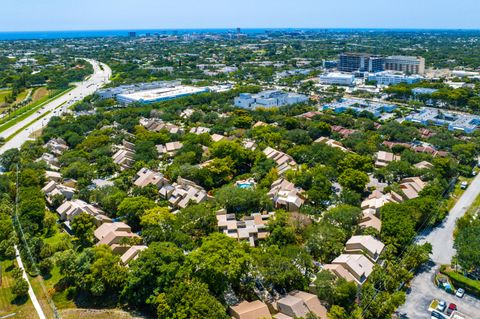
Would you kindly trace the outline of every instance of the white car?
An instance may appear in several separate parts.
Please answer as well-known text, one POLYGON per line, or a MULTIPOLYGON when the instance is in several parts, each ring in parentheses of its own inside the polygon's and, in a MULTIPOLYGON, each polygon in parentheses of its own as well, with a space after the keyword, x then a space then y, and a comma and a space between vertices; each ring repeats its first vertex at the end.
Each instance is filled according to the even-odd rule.
POLYGON ((464 289, 460 288, 456 291, 456 294, 455 294, 458 298, 462 298, 463 297, 465 293, 464 289))
POLYGON ((438 304, 436 309, 441 312, 443 313, 445 310, 447 306, 447 305, 446 301, 442 300, 440 300, 438 304))
POLYGON ((468 182, 464 181, 465 182, 462 182, 460 187, 462 188, 460 189, 467 189, 468 185, 468 182))

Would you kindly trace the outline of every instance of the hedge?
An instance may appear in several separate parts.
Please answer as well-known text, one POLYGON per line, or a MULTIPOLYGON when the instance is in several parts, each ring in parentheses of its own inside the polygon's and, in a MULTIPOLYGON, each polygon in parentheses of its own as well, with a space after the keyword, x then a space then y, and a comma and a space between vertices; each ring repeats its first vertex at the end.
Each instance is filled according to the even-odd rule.
POLYGON ((440 269, 440 272, 445 275, 449 277, 452 281, 453 285, 458 289, 458 288, 462 288, 468 293, 473 295, 477 297, 480 297, 480 281, 471 279, 463 275, 452 270, 440 269))

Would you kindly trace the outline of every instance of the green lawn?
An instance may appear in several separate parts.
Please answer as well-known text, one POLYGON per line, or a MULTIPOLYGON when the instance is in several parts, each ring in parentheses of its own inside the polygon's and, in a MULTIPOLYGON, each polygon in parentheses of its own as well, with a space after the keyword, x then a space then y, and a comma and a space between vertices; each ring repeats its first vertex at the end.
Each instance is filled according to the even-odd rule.
POLYGON ((12 277, 11 270, 13 264, 14 266, 14 261, 5 260, 0 262, 1 270, 0 300, 0 317, 14 313, 17 314, 12 318, 23 318, 27 319, 32 318, 36 318, 36 314, 33 305, 29 299, 24 300, 20 301, 15 300, 15 297, 12 292, 11 289, 14 283, 14 278, 12 277))
POLYGON ((18 95, 15 102, 17 103, 21 102, 27 97, 29 90, 30 89, 27 89, 25 90, 18 94, 18 95))
POLYGON ((5 90, 0 90, 0 105, 4 103, 4 97, 10 94, 11 92, 11 90, 7 90, 9 89, 5 90))
POLYGON ((40 108, 44 105, 52 101, 60 96, 65 94, 73 89, 73 87, 63 91, 58 92, 52 96, 45 96, 35 102, 31 103, 26 106, 22 108, 17 110, 4 119, 0 120, 0 132, 5 130, 13 126, 20 121, 25 119, 36 112, 40 108))

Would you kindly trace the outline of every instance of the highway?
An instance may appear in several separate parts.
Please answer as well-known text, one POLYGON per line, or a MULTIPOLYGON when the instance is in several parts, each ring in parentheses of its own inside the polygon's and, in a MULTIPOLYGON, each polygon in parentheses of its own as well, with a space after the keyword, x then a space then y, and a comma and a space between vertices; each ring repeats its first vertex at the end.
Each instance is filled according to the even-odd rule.
MULTIPOLYGON (((2 154, 7 150, 13 148, 20 148, 22 144, 28 140, 31 133, 44 127, 53 116, 60 115, 66 111, 69 106, 89 95, 94 93, 97 89, 109 82, 112 73, 110 68, 105 64, 92 60, 86 60, 91 63, 94 69, 94 74, 81 83, 75 83, 75 88, 69 92, 63 95, 43 106, 40 111, 33 114, 24 120, 17 123, 10 128, 0 133, 0 137, 8 138, 20 129, 22 130, 10 140, 0 147, 0 154, 2 154)), ((23 278, 28 281, 29 288, 28 293, 31 300, 38 315, 39 319, 47 319, 32 288, 22 262, 17 246, 15 246, 17 264, 23 273, 23 278)))
POLYGON ((45 126, 53 116, 59 115, 65 112, 69 106, 89 95, 93 94, 97 89, 108 83, 112 73, 111 69, 107 65, 90 59, 86 59, 93 67, 94 73, 84 81, 79 83, 75 83, 75 88, 69 92, 59 97, 45 105, 38 111, 25 119, 17 123, 8 129, 0 133, 0 137, 4 137, 6 139, 19 130, 23 130, 13 138, 5 143, 0 149, 0 154, 2 154, 7 150, 13 148, 20 148, 23 143, 28 140, 31 134, 45 126), (30 122, 31 124, 25 128, 30 122))
POLYGON ((428 232, 419 235, 417 243, 421 244, 428 242, 432 244, 431 263, 415 276, 411 283, 411 290, 407 297, 405 304, 398 309, 401 318, 408 318, 412 319, 423 318, 430 318, 430 313, 427 312, 428 305, 434 298, 438 298, 455 303, 458 307, 459 311, 474 318, 478 318, 478 314, 480 311, 480 300, 474 298, 466 295, 461 299, 449 294, 434 286, 433 279, 435 273, 441 264, 450 264, 452 258, 455 254, 453 234, 457 219, 463 216, 480 193, 480 175, 477 175, 468 188, 459 199, 449 213, 447 217, 441 225, 428 232))

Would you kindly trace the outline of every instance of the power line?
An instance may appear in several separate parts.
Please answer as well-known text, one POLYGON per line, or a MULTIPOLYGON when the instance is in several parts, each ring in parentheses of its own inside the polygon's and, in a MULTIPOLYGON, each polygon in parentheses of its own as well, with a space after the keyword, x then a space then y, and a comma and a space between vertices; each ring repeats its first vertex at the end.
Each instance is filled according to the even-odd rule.
MULTIPOLYGON (((410 241, 408 245, 406 245, 400 254, 397 258, 401 267, 402 267, 403 262, 414 250, 410 250, 405 256, 403 256, 407 250, 407 249, 411 247, 414 242, 418 240, 418 235, 429 229, 433 229, 433 224, 426 224, 431 222, 431 219, 433 215, 433 210, 428 216, 428 218, 425 218, 423 222, 417 231, 417 235, 413 237, 410 241)), ((379 293, 387 290, 385 284, 389 282, 388 279, 392 280, 392 277, 388 277, 383 283, 383 290, 376 289, 375 287, 381 280, 373 284, 374 290, 375 288, 375 293, 373 297, 367 305, 362 312, 363 316, 367 310, 376 299, 379 293)), ((444 197, 458 178, 458 175, 452 179, 447 188, 442 194, 442 197, 444 197)), ((397 289, 397 292, 405 283, 403 280, 397 289)), ((409 271, 411 273, 413 269, 409 271)))
MULTIPOLYGON (((16 191, 15 198, 14 219, 14 223, 16 220, 17 227, 20 231, 23 242, 34 271, 37 276, 39 275, 38 267, 31 253, 30 246, 28 245, 26 237, 18 215, 19 188, 19 167, 17 163, 16 168, 16 191)), ((61 319, 57 309, 53 301, 49 296, 46 288, 41 277, 39 281, 42 288, 43 294, 45 295, 48 302, 54 314, 55 319, 61 319)))

